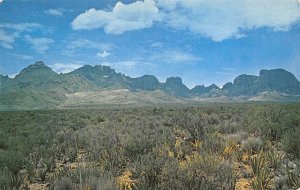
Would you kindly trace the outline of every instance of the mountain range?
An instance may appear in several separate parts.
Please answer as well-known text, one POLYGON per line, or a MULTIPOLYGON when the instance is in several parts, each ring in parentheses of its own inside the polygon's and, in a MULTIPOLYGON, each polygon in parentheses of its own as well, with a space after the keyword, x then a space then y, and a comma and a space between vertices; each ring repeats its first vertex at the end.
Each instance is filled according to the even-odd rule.
POLYGON ((58 74, 40 60, 24 69, 17 75, 13 78, 0 75, 0 110, 29 109, 37 109, 64 108, 80 106, 115 105, 130 105, 169 104, 201 102, 206 101, 300 101, 300 82, 293 74, 283 69, 261 70, 258 76, 244 74, 235 78, 233 82, 227 83, 221 88, 214 84, 207 87, 203 85, 198 85, 191 89, 182 83, 181 77, 173 77, 167 78, 166 82, 162 83, 153 75, 146 75, 136 78, 132 78, 116 71, 108 66, 104 66, 98 65, 94 66, 86 65, 69 73, 63 74, 58 74))

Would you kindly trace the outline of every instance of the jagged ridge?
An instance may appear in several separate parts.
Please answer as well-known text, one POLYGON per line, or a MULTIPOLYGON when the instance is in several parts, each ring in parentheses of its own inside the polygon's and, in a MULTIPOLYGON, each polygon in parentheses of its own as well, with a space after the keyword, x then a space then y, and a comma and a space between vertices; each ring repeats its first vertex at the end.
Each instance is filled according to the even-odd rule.
POLYGON ((23 105, 35 107, 54 107, 58 105, 67 98, 68 94, 79 92, 94 92, 112 89, 127 89, 133 92, 140 91, 154 91, 159 90, 171 96, 180 98, 207 97, 205 98, 226 96, 232 98, 242 96, 255 96, 265 92, 275 92, 294 95, 300 95, 300 83, 296 77, 291 73, 283 69, 261 70, 259 76, 249 75, 242 74, 234 79, 233 83, 229 82, 221 88, 214 84, 207 87, 203 85, 198 85, 191 89, 184 85, 180 77, 168 77, 165 83, 160 83, 158 79, 152 75, 146 75, 136 78, 132 78, 121 73, 117 73, 108 66, 104 66, 98 65, 94 66, 86 65, 67 74, 59 74, 55 72, 41 61, 34 63, 21 71, 16 77, 12 79, 6 76, 0 75, 0 106, 5 107, 22 107, 23 105))

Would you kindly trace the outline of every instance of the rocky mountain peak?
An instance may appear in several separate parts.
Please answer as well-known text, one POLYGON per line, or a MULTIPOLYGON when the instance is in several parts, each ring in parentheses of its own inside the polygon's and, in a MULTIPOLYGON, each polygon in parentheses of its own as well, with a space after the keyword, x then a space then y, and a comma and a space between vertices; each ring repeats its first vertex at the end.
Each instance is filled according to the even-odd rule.
POLYGON ((179 77, 169 77, 168 79, 167 77, 166 84, 175 84, 179 85, 183 84, 182 81, 183 80, 179 77))

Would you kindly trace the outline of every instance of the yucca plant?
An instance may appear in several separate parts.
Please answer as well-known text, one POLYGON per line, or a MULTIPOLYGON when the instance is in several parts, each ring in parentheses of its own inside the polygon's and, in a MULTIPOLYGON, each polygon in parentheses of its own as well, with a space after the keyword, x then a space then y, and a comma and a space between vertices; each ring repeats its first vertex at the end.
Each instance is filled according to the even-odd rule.
POLYGON ((250 158, 250 163, 252 170, 255 175, 259 173, 266 163, 265 155, 261 152, 257 154, 256 154, 251 157, 250 158))
POLYGON ((130 179, 132 178, 132 174, 130 170, 126 169, 125 169, 121 176, 120 175, 117 179, 118 186, 119 184, 119 189, 130 190, 132 190, 135 186, 135 182, 136 184, 137 180, 130 179))
POLYGON ((273 183, 271 171, 268 167, 266 160, 266 157, 264 153, 261 152, 255 155, 250 158, 250 163, 253 173, 254 176, 252 180, 251 185, 254 190, 267 190, 272 188, 273 183))
POLYGON ((270 151, 267 154, 268 161, 270 165, 274 170, 278 169, 279 165, 280 167, 281 161, 283 159, 284 155, 279 153, 274 150, 270 151))
POLYGON ((267 190, 272 188, 273 182, 273 181, 270 175, 271 174, 269 169, 265 168, 261 170, 258 175, 254 175, 254 178, 252 180, 251 185, 254 190, 267 190))
POLYGON ((289 186, 296 189, 300 187, 300 179, 299 174, 295 173, 297 172, 291 171, 293 172, 288 172, 288 182, 289 186))

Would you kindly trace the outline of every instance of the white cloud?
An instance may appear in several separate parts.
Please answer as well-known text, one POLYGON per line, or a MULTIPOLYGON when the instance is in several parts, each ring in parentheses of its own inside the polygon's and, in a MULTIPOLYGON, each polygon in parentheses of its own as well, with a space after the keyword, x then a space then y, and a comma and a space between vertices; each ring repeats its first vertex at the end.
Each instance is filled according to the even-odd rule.
POLYGON ((9 23, 0 23, 0 46, 7 49, 13 49, 13 44, 16 40, 16 39, 20 37, 22 32, 29 32, 36 29, 42 29, 43 27, 42 25, 35 23, 21 23, 17 24, 9 23))
POLYGON ((201 1, 193 0, 183 1, 175 0, 175 6, 173 1, 172 5, 173 9, 169 11, 168 3, 164 4, 159 4, 160 1, 158 0, 158 4, 165 14, 164 15, 164 22, 171 27, 179 29, 186 29, 217 41, 221 41, 230 38, 235 37, 240 38, 244 30, 261 28, 264 27, 268 27, 277 31, 280 30, 288 30, 292 24, 300 20, 300 9, 295 0, 246 0, 242 1, 238 0, 223 1, 217 0, 209 0, 201 1))
POLYGON ((126 31, 137 30, 152 27, 155 22, 163 23, 170 27, 180 30, 188 30, 192 32, 211 39, 215 41, 220 41, 231 38, 238 38, 245 37, 244 31, 254 29, 266 27, 273 29, 275 31, 287 31, 292 25, 300 20, 300 7, 296 0, 229 0, 225 1, 219 0, 153 0, 135 1, 130 4, 117 3, 114 8, 110 11, 91 9, 77 16, 71 24, 74 30, 85 29, 90 30, 92 29, 103 28, 105 32, 115 34, 121 34, 126 31))
POLYGON ((63 16, 63 15, 65 11, 65 9, 59 8, 55 9, 49 9, 44 11, 45 14, 47 14, 55 16, 63 16))
POLYGON ((32 46, 32 48, 36 50, 37 52, 42 54, 50 48, 50 45, 54 43, 55 41, 53 39, 47 38, 33 38, 28 35, 25 35, 25 41, 29 42, 32 46))
POLYGON ((11 55, 20 59, 27 60, 32 60, 35 59, 31 56, 23 54, 12 53, 11 55))
POLYGON ((53 70, 59 73, 68 73, 77 69, 83 66, 84 65, 79 64, 75 63, 77 64, 71 63, 54 63, 56 64, 49 65, 53 70))
POLYGON ((5 0, 0 0, 0 4, 1 3, 5 0))
POLYGON ((83 48, 87 48, 104 49, 111 49, 111 47, 112 45, 107 43, 95 42, 85 39, 79 38, 81 39, 77 39, 72 41, 67 45, 67 49, 72 49, 83 48))
POLYGON ((152 27, 153 23, 160 20, 159 15, 159 10, 156 6, 155 2, 152 0, 145 0, 143 1, 137 1, 133 3, 129 4, 123 4, 122 2, 118 2, 115 6, 111 11, 107 11, 92 9, 90 9, 76 17, 71 24, 72 28, 76 30, 81 29, 85 29, 89 30, 99 28, 104 28, 105 33, 120 34, 126 31, 138 30, 141 29, 148 28, 152 27))
POLYGON ((35 23, 21 23, 17 24, 9 23, 1 23, 0 26, 0 28, 5 29, 10 29, 15 30, 21 32, 27 32, 37 29, 43 29, 43 26, 39 24, 35 23))
POLYGON ((169 60, 176 62, 192 62, 201 61, 201 58, 189 53, 184 52, 180 51, 169 51, 171 52, 166 52, 166 56, 167 56, 169 60))
POLYGON ((9 74, 8 77, 11 78, 16 78, 14 77, 20 73, 12 73, 14 74, 9 74))
POLYGON ((156 48, 161 48, 165 45, 161 42, 154 42, 149 46, 156 48))
POLYGON ((99 51, 102 51, 111 50, 113 45, 109 43, 104 43, 91 41, 86 39, 80 38, 81 39, 72 40, 67 44, 66 48, 62 52, 63 55, 72 56, 77 51, 75 50, 86 49, 95 49, 99 51))
POLYGON ((4 48, 9 49, 13 49, 13 46, 12 45, 15 41, 18 36, 19 38, 19 34, 16 32, 15 32, 11 34, 6 33, 4 30, 0 29, 0 46, 2 46, 4 48))
POLYGON ((202 58, 192 54, 192 53, 185 52, 181 50, 167 50, 157 53, 153 54, 155 55, 149 56, 149 57, 152 63, 153 62, 162 61, 166 63, 189 63, 198 62, 202 60, 202 58))
POLYGON ((99 52, 97 53, 97 57, 104 58, 109 57, 107 56, 111 55, 111 53, 104 50, 104 51, 99 52))
POLYGON ((126 70, 130 69, 134 67, 138 64, 139 64, 139 62, 132 60, 126 60, 128 61, 124 61, 110 62, 102 62, 101 65, 105 65, 110 66, 116 69, 122 70, 122 69, 126 70))

